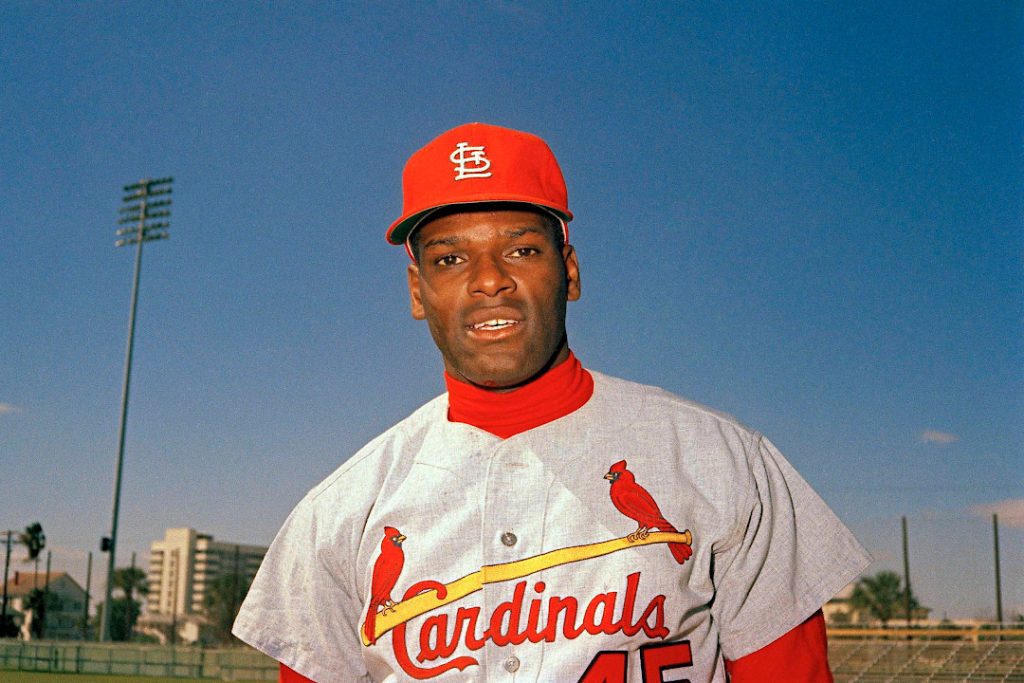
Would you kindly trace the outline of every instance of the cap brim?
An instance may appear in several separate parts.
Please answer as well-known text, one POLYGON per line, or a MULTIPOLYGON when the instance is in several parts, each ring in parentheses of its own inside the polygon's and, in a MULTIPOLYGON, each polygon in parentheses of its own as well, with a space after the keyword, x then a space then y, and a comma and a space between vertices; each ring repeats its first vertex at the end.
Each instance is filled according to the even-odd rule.
POLYGON ((567 223, 573 219, 573 215, 569 212, 541 203, 516 199, 490 198, 477 201, 457 202, 439 205, 425 209, 399 219, 390 227, 386 236, 387 241, 394 245, 403 245, 414 229, 430 215, 439 209, 450 206, 468 206, 477 204, 498 203, 519 203, 536 207, 551 213, 567 223))

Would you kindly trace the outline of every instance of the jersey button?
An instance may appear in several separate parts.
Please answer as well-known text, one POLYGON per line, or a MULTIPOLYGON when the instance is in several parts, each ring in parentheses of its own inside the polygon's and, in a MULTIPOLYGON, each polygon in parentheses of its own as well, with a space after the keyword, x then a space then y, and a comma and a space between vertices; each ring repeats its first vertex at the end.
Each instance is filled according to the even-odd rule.
POLYGON ((518 657, 514 655, 512 655, 505 660, 503 665, 506 671, 510 673, 515 673, 520 667, 520 661, 518 657))
POLYGON ((510 547, 514 546, 517 542, 517 536, 511 532, 504 532, 501 537, 501 542, 506 546, 510 547))

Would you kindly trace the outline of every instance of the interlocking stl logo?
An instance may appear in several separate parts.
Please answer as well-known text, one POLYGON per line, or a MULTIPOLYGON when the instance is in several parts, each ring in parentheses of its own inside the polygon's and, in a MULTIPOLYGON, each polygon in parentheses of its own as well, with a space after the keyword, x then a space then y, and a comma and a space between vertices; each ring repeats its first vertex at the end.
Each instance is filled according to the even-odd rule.
POLYGON ((486 178, 492 175, 489 171, 491 164, 490 160, 485 156, 485 146, 472 146, 465 142, 459 142, 449 158, 455 166, 456 175, 455 181, 470 178, 486 178))

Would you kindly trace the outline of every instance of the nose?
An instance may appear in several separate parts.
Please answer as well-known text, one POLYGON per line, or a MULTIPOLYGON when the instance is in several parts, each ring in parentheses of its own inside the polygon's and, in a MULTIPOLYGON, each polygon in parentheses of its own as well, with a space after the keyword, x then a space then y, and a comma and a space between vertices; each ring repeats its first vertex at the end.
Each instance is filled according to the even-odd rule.
POLYGON ((481 294, 488 297, 493 297, 505 292, 515 290, 515 282, 510 275, 507 266, 500 257, 487 255, 476 259, 472 269, 468 285, 470 294, 481 294))

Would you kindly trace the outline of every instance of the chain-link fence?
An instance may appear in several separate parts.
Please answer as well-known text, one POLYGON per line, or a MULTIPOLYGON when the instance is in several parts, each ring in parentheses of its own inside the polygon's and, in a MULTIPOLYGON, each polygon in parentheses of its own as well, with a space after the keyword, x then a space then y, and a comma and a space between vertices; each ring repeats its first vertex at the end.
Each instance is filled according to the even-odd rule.
MULTIPOLYGON (((837 683, 938 683, 995 681, 1024 683, 1024 640, 976 640, 959 638, 946 641, 918 634, 914 640, 868 638, 861 640, 833 639, 829 646, 832 667, 837 683)), ((93 644, 66 642, 40 642, 0 641, 0 669, 58 673, 88 673, 106 675, 135 675, 161 677, 206 678, 227 681, 277 681, 278 664, 258 651, 245 648, 220 649, 177 648, 166 646, 142 646, 127 644, 93 644)))
POLYGON ((274 660, 255 650, 247 648, 209 649, 151 645, 83 643, 79 642, 11 641, 0 641, 0 669, 41 672, 72 673, 111 675, 134 675, 162 677, 205 678, 228 681, 277 681, 278 665, 274 660))
POLYGON ((859 641, 834 641, 829 643, 830 661, 836 683, 1024 683, 1024 641, 944 641, 926 640, 904 641, 863 640, 859 641))

